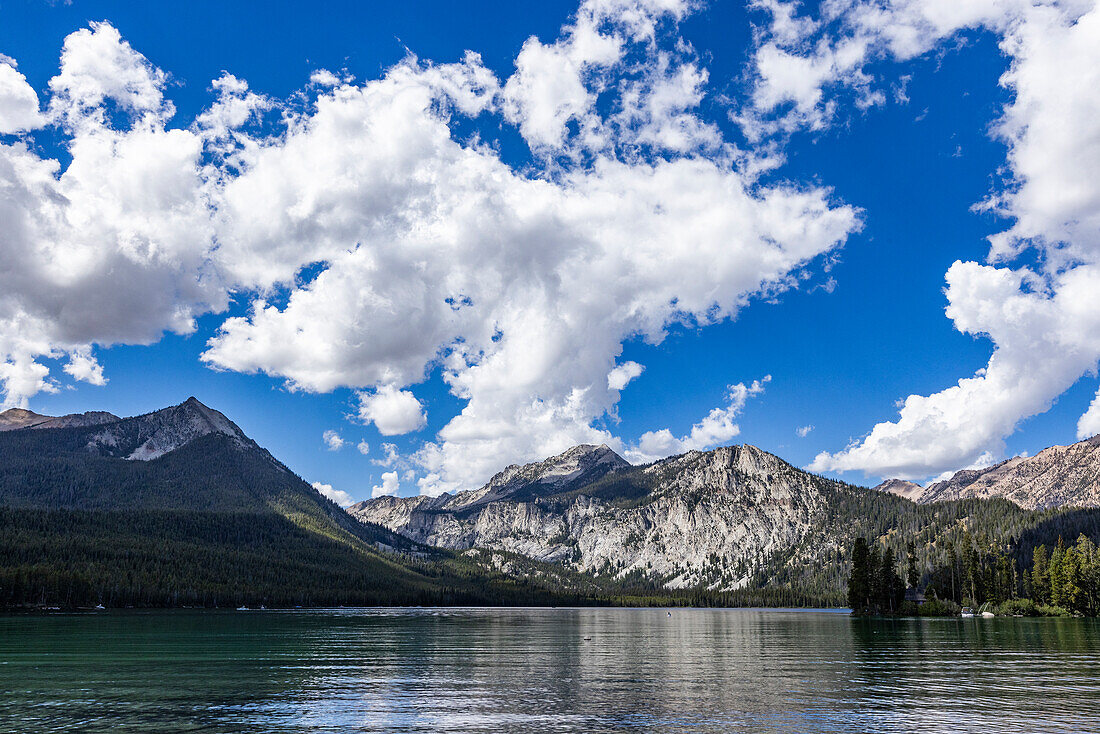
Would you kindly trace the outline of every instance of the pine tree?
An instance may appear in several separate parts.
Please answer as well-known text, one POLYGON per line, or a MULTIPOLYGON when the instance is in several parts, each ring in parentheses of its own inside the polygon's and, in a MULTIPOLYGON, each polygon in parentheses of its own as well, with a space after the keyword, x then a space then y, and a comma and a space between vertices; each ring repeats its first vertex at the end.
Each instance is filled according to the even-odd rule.
POLYGON ((1049 604, 1051 600, 1051 582, 1048 555, 1046 545, 1039 545, 1033 549, 1032 568, 1030 575, 1031 593, 1034 601, 1043 604, 1049 604))
POLYGON ((896 571, 894 551, 887 546, 882 553, 878 577, 878 593, 877 604, 881 611, 892 613, 898 609, 904 598, 904 583, 896 571))
POLYGON ((1065 585, 1064 565, 1065 549, 1063 538, 1059 537, 1058 544, 1051 555, 1049 564, 1050 594, 1051 603, 1058 606, 1063 606, 1065 601, 1064 589, 1065 585))
POLYGON ((908 586, 916 589, 919 583, 921 574, 919 569, 915 543, 911 539, 907 546, 907 578, 908 586))
POLYGON ((870 554, 867 542, 863 537, 857 537, 854 542, 852 551, 851 572, 848 583, 848 604, 855 614, 861 613, 866 610, 869 605, 870 587, 870 554))

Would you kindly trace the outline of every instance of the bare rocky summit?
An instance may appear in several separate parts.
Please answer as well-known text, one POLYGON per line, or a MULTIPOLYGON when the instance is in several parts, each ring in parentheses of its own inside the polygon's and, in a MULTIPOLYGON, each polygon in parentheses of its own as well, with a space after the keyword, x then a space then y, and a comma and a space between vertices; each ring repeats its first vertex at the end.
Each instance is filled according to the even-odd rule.
POLYGON ((88 438, 87 449, 104 455, 140 461, 155 459, 210 433, 222 433, 242 444, 251 442, 239 428, 223 414, 191 397, 183 403, 146 414, 129 418, 122 418, 107 412, 93 411, 56 417, 43 415, 24 409, 14 408, 0 413, 0 431, 103 427, 88 438))
POLYGON ((919 502, 926 489, 920 485, 910 481, 895 478, 886 480, 874 487, 875 490, 885 492, 906 498, 910 500, 919 502))
POLYGON ((225 434, 241 445, 251 442, 239 428, 223 414, 191 397, 184 403, 143 415, 125 419, 118 419, 90 437, 87 449, 131 460, 146 461, 158 458, 200 437, 213 433, 225 434))

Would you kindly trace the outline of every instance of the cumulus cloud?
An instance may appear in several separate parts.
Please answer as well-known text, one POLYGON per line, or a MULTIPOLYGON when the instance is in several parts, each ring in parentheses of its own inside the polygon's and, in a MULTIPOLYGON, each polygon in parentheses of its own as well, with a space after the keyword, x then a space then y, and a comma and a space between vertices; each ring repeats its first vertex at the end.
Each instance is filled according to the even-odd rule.
POLYGON ((322 436, 322 440, 328 451, 337 451, 343 448, 345 441, 336 430, 325 430, 322 436))
POLYGON ((372 463, 379 466, 405 468, 407 464, 400 455, 397 446, 392 443, 382 443, 383 457, 378 459, 372 459, 372 463))
POLYGON ((366 423, 373 423, 382 435, 399 435, 416 431, 423 427, 426 421, 426 416, 419 400, 409 391, 396 389, 392 386, 384 386, 376 391, 359 393, 359 419, 366 423))
MULTIPOLYGON (((874 61, 911 59, 933 49, 965 28, 980 28, 997 34, 1010 64, 1000 83, 1013 94, 991 132, 1007 146, 1008 183, 981 205, 1013 221, 1012 226, 991 238, 987 264, 957 262, 946 272, 947 315, 961 332, 990 339, 994 348, 988 365, 934 395, 906 397, 896 420, 878 424, 865 436, 839 452, 819 454, 810 467, 818 471, 862 471, 869 475, 922 479, 1004 455, 1004 439, 1026 418, 1042 412, 1083 375, 1095 373, 1100 355, 1096 293, 1100 293, 1100 182, 1094 174, 1100 164, 1100 97, 1080 91, 1100 87, 1100 7, 1096 2, 1034 3, 1024 0, 974 0, 948 4, 916 2, 824 4, 819 18, 799 17, 796 3, 762 2, 773 22, 760 33, 753 69, 755 96, 740 118, 751 137, 822 127, 832 121, 836 103, 852 92, 858 98, 879 93, 868 70, 874 61)), ((1094 424, 1092 406, 1077 425, 1082 437, 1094 424)))
POLYGON ((400 487, 400 483, 397 471, 391 471, 382 473, 382 484, 372 487, 372 498, 396 495, 400 487))
POLYGON ((99 386, 105 385, 107 381, 104 375, 102 366, 98 363, 89 346, 77 349, 70 353, 69 360, 63 369, 76 380, 99 386))
POLYGON ((626 362, 618 365, 609 372, 607 382, 609 389, 614 390, 622 390, 634 379, 641 375, 644 370, 644 366, 638 363, 631 361, 626 362))
POLYGON ((17 70, 14 60, 0 55, 0 134, 11 134, 33 129, 42 125, 44 121, 39 109, 39 100, 36 92, 28 83, 24 75, 17 70))
POLYGON ((314 482, 310 485, 323 496, 328 499, 345 508, 355 503, 355 501, 346 491, 334 489, 332 485, 319 482, 314 482))
POLYGON ((357 449, 361 454, 366 455, 370 455, 370 446, 367 441, 363 440, 357 444, 357 449))
MULTIPOLYGON (((326 391, 345 386, 359 391, 359 417, 389 436, 421 429, 425 410, 409 389, 437 368, 462 410, 414 454, 425 492, 477 486, 498 467, 501 455, 515 461, 546 457, 579 442, 617 443, 618 439, 593 424, 614 409, 628 371, 610 378, 625 339, 660 342, 673 324, 704 326, 732 318, 755 297, 772 297, 798 285, 798 274, 860 227, 857 210, 837 203, 826 188, 758 177, 761 162, 724 141, 697 110, 706 94, 707 73, 676 27, 688 6, 672 0, 587 0, 556 41, 527 41, 510 78, 501 81, 471 52, 455 63, 434 64, 411 57, 366 83, 314 84, 294 102, 268 101, 228 73, 212 84, 216 99, 193 125, 169 128, 172 108, 162 95, 167 78, 104 23, 66 38, 61 73, 50 84, 49 115, 69 134, 72 162, 65 170, 17 141, 0 145, 0 182, 15 194, 0 202, 1 249, 11 264, 0 275, 0 324, 0 373, 6 402, 20 402, 54 384, 38 358, 80 354, 92 345, 155 342, 165 330, 189 333, 198 314, 223 312, 233 295, 248 304, 247 312, 224 320, 201 357, 210 367, 282 377, 293 390, 326 391), (530 167, 508 165, 493 146, 451 133, 456 116, 514 126, 531 146, 530 167), (264 111, 278 108, 274 130, 261 125, 264 111)), ((721 412, 701 422, 696 441, 730 435, 729 415, 721 412)))
POLYGON ((729 386, 726 406, 712 409, 708 415, 692 426, 689 434, 676 438, 668 428, 643 433, 636 445, 626 448, 623 456, 633 463, 643 463, 692 450, 706 450, 728 442, 740 433, 740 428, 734 421, 742 412, 749 398, 764 393, 765 384, 772 379, 769 375, 760 380, 754 380, 749 386, 739 383, 729 386))
POLYGON ((1092 401, 1087 411, 1080 418, 1077 425, 1077 437, 1083 440, 1100 434, 1100 391, 1098 391, 1096 396, 1092 401))
MULTIPOLYGON (((89 359, 91 344, 155 343, 166 330, 189 334, 197 314, 221 310, 227 302, 227 291, 210 258, 214 248, 202 159, 202 142, 193 132, 164 128, 172 107, 160 95, 166 77, 120 39, 116 30, 104 23, 68 36, 62 51, 59 74, 50 80, 49 118, 64 128, 71 161, 63 171, 58 161, 42 157, 22 139, 0 141, 0 260, 0 403, 21 406, 37 391, 55 389, 46 369, 37 359, 69 357, 69 374, 95 383, 105 379, 89 359)), ((0 119, 25 118, 29 106, 6 92, 0 100, 0 119)), ((10 85, 11 71, 1 73, 10 85)))
POLYGON ((815 427, 812 425, 806 425, 797 428, 796 433, 798 437, 802 438, 806 437, 809 433, 813 431, 815 427))

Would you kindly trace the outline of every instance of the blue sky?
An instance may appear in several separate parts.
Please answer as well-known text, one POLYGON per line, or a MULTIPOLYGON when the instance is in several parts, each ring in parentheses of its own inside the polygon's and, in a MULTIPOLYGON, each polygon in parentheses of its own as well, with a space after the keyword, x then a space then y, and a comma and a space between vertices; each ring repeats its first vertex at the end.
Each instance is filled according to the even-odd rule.
MULTIPOLYGON (((1095 269, 1098 244, 1095 190, 1053 213, 1037 191, 1086 181, 1096 148, 1089 52, 1097 9, 1074 3, 1047 18, 1020 2, 943 19, 893 3, 887 30, 871 25, 868 7, 833 16, 811 4, 793 11, 805 23, 783 25, 782 4, 601 2, 517 4, 191 3, 184 8, 78 1, 68 5, 29 1, 0 4, 0 51, 37 96, 41 118, 0 135, 6 155, 58 160, 58 178, 70 201, 121 219, 98 234, 3 232, 18 272, 54 273, 57 300, 15 290, 0 318, 14 324, 0 354, 11 365, 4 399, 50 414, 99 409, 135 415, 195 396, 222 411, 302 476, 360 499, 398 487, 401 494, 467 488, 491 471, 582 440, 607 440, 635 460, 722 443, 750 442, 800 465, 863 484, 896 474, 920 479, 1077 439, 1089 426, 1096 386, 1095 269), (492 213, 417 203, 372 219, 374 202, 400 197, 370 176, 406 153, 395 148, 362 169, 342 168, 346 197, 313 210, 298 233, 258 232, 272 219, 235 213, 275 176, 290 200, 324 197, 327 156, 372 156, 389 142, 320 132, 317 99, 328 94, 359 114, 333 87, 360 90, 409 68, 409 89, 430 88, 435 107, 415 114, 444 121, 450 140, 425 146, 418 170, 433 176, 433 158, 476 150, 477 159, 432 181, 431 201, 468 196, 447 188, 447 178, 491 164, 514 175, 488 202, 510 201, 492 213), (131 221, 124 188, 103 205, 86 181, 128 175, 120 139, 148 126, 160 133, 191 130, 204 147, 188 171, 206 165, 191 216, 216 220, 201 237, 186 217, 146 230, 131 221), (554 65, 549 49, 579 58, 586 16, 594 34, 621 42, 617 61, 583 60, 578 80, 593 100, 557 129, 538 107, 576 67, 554 65), (218 99, 211 83, 227 72, 268 102, 245 122, 230 154, 197 121, 218 99), (640 99, 684 68, 706 74, 667 119, 641 104, 627 124, 617 123, 625 80, 644 78, 640 99), (622 204, 658 200, 653 229, 688 235, 646 242, 648 224, 618 242, 615 218, 590 230, 583 199, 599 194, 622 204), (42 245, 47 235, 139 264, 152 286, 129 294, 120 266, 56 275, 69 253, 42 245), (461 63, 469 50, 500 91, 479 96, 471 113, 425 71, 461 63), (647 170, 674 161, 706 162, 710 169, 667 177, 708 205, 680 222, 667 192, 639 191, 647 170), (795 212, 798 226, 829 230, 782 242, 785 218, 761 211, 764 191, 816 193, 826 210, 795 212), (120 313, 171 292, 147 318, 71 316, 92 303, 71 284, 86 276, 88 288, 127 294, 120 313), (1083 110, 1038 90, 1052 62, 1081 90, 1083 110), (304 163, 290 157, 282 113, 315 127, 304 163), (640 315, 616 315, 634 284, 637 251, 659 266, 637 282, 640 315), (406 324, 401 312, 483 287, 465 307, 426 312, 406 324), (687 316, 659 301, 666 285, 679 303, 698 293, 716 293, 718 308, 687 306, 687 316), (620 392, 601 384, 609 363, 645 366, 620 392), (706 212, 725 209, 724 185, 746 188, 750 197, 708 230, 706 212), (171 240, 169 265, 134 251, 133 239, 161 237, 171 240), (1074 153, 1040 136, 1055 113, 1069 121, 1061 134, 1082 141, 1074 153), (486 271, 525 285, 490 308, 499 287, 477 283, 486 271), (946 314, 948 270, 957 274, 956 319, 976 324, 967 334, 946 314), (1011 256, 991 259, 990 237, 1009 231, 1017 245, 1011 256), (80 155, 88 156, 89 179, 68 185, 61 173, 80 155), (690 269, 696 246, 702 258, 736 249, 715 271, 690 269), (1032 279, 1007 295, 990 283, 1026 268, 1032 279), (80 152, 79 142, 109 139, 116 146, 106 159, 80 152), (580 270, 553 257, 587 247, 608 257, 583 254, 580 270), (476 227, 497 217, 508 226, 500 242, 476 227), (1043 313, 1032 321, 1015 317, 1017 295, 1043 313), (457 344, 478 348, 458 368, 446 360, 457 344), (555 348, 533 366, 523 339, 555 348), (74 353, 94 357, 99 366, 66 371, 74 353), (456 239, 456 248, 419 250, 421 230, 429 242, 456 239), (517 315, 542 298, 551 317, 517 315), (937 397, 899 417, 900 400, 937 397), (624 8, 641 13, 639 27, 620 24, 624 8), (601 160, 621 166, 615 181, 599 172, 601 160), (271 308, 270 324, 255 316, 257 297, 271 308), (757 175, 746 170, 765 156, 777 163, 757 175), (579 308, 605 286, 616 296, 579 308), (1055 338, 1045 323, 1080 326, 1055 338), (397 302, 384 288, 388 278, 402 282, 397 302), (335 451, 321 437, 336 431, 344 444, 335 451), (114 67, 102 58, 107 47, 122 50, 114 67), (194 318, 193 331, 179 326, 179 309, 194 318), (574 272, 584 281, 562 286, 554 280, 574 272), (519 214, 541 224, 509 229, 519 214), (975 206, 1001 195, 999 212, 975 206), (249 144, 274 151, 264 164, 249 144), (976 375, 956 396, 942 392, 976 375), (414 248, 425 261, 398 261, 414 248), (764 52, 781 49, 781 69, 764 52), (1057 171, 1034 168, 1039 156, 1057 171), (386 463, 386 442, 399 454, 386 463)), ((0 76, 0 121, 17 118, 19 94, 5 95, 0 76)), ((404 107, 376 113, 392 122, 404 107)), ((172 157, 155 145, 141 155, 172 157)))

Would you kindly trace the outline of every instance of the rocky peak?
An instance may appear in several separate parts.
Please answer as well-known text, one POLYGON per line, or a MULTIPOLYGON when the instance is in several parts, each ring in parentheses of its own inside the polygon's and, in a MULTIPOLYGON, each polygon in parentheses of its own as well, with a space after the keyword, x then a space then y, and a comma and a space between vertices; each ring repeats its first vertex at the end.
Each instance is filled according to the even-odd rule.
POLYGON ((51 420, 52 417, 38 414, 32 411, 20 408, 12 408, 0 413, 0 430, 13 430, 32 426, 36 424, 51 420))
POLYGON ((925 488, 920 485, 910 481, 894 478, 886 480, 874 487, 875 490, 892 494, 914 501, 918 501, 925 491, 925 488))
POLYGON ((243 431, 223 414, 191 397, 183 403, 139 416, 120 420, 92 436, 88 444, 89 450, 97 450, 131 460, 153 460, 200 437, 214 433, 219 433, 229 436, 242 445, 249 442, 243 431))
POLYGON ((589 483, 611 472, 626 468, 631 465, 605 444, 598 445, 582 444, 570 448, 560 454, 541 461, 523 465, 512 465, 497 474, 481 489, 455 495, 447 504, 448 509, 468 508, 511 497, 522 491, 538 487, 547 493, 565 491, 569 487, 589 483))

